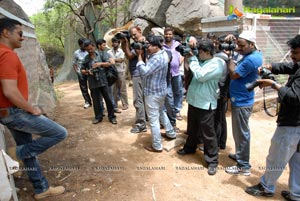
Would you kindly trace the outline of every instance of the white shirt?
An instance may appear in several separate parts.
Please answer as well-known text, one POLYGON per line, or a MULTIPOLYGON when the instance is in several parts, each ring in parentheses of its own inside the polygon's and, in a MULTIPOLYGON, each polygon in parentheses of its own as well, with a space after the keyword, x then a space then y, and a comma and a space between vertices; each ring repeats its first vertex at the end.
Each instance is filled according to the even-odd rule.
MULTIPOLYGON (((120 48, 118 48, 116 52, 114 49, 109 50, 108 53, 113 59, 118 59, 120 58, 125 59, 125 55, 122 49, 120 48)), ((119 73, 124 72, 125 72, 126 65, 124 61, 120 63, 119 62, 115 62, 115 67, 116 65, 117 70, 119 73)))

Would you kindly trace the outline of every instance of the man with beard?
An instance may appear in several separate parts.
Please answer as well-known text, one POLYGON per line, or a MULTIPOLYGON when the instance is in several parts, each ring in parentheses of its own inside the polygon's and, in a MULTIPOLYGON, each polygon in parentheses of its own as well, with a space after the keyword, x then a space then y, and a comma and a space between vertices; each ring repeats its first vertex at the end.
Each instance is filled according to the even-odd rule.
MULTIPOLYGON (((180 66, 183 61, 179 52, 175 50, 176 47, 181 44, 179 42, 174 40, 174 32, 172 28, 170 27, 166 27, 164 31, 164 39, 165 39, 164 43, 163 48, 170 51, 172 54, 172 58, 170 66, 171 76, 171 84, 173 95, 173 100, 167 100, 169 101, 173 101, 173 103, 175 111, 176 119, 180 121, 183 120, 181 116, 180 111, 182 107, 183 95, 182 77, 179 70, 180 66)), ((173 121, 173 114, 168 113, 169 117, 170 117, 171 121, 173 121)), ((176 127, 176 121, 171 124, 176 127)))
POLYGON ((276 189, 276 183, 288 163, 290 168, 288 185, 290 191, 281 191, 281 195, 288 201, 300 201, 300 195, 300 135, 300 67, 300 35, 298 35, 287 42, 290 48, 290 56, 293 62, 287 63, 274 63, 264 66, 267 68, 274 74, 288 74, 289 78, 285 86, 278 83, 270 79, 264 79, 258 80, 260 88, 270 86, 278 92, 278 98, 280 105, 277 121, 277 127, 272 138, 266 162, 265 173, 261 178, 259 184, 247 188, 246 191, 249 195, 269 197, 273 196, 276 189))

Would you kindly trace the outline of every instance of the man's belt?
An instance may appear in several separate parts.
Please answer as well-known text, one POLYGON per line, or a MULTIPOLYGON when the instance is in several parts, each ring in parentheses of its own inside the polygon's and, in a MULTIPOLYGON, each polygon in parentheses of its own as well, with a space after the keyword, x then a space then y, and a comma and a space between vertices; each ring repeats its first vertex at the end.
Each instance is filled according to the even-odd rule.
POLYGON ((9 116, 9 109, 7 108, 0 108, 0 118, 3 118, 9 116))

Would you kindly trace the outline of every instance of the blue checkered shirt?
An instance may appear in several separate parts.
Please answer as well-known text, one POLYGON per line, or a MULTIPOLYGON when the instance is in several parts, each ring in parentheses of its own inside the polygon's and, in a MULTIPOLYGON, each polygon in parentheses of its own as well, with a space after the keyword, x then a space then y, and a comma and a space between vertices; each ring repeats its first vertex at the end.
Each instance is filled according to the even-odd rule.
POLYGON ((143 79, 144 89, 144 95, 146 96, 153 95, 164 96, 166 95, 167 81, 167 75, 169 58, 167 53, 163 50, 161 50, 151 55, 150 56, 146 64, 142 61, 137 62, 137 67, 143 79))

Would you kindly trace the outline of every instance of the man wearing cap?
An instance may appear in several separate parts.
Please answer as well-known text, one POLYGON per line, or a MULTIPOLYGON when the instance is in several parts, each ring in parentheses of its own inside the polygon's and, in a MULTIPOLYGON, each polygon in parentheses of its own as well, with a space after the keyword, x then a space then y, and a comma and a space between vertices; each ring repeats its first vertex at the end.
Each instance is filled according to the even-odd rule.
POLYGON ((255 47, 256 39, 255 34, 251 31, 243 31, 238 38, 236 51, 242 55, 243 55, 243 59, 242 59, 235 65, 232 58, 232 55, 229 55, 228 65, 227 65, 230 75, 231 80, 230 85, 230 96, 232 116, 232 130, 233 136, 235 143, 235 154, 229 154, 229 157, 235 160, 237 163, 236 165, 226 168, 225 171, 230 174, 238 175, 239 174, 247 176, 251 174, 250 170, 251 166, 249 162, 250 160, 250 130, 248 122, 251 114, 254 102, 254 91, 248 91, 245 85, 248 83, 251 83, 257 79, 258 75, 258 69, 262 64, 262 54, 256 50, 256 45, 255 47))
POLYGON ((161 142, 160 121, 164 127, 166 131, 166 135, 162 136, 170 140, 176 138, 176 133, 173 128, 170 122, 166 113, 163 109, 166 95, 167 87, 167 73, 168 69, 169 57, 166 51, 161 49, 162 45, 158 36, 153 36, 148 38, 149 45, 148 43, 147 53, 149 54, 149 58, 146 65, 143 61, 142 56, 142 50, 136 50, 138 57, 137 69, 138 69, 143 80, 146 110, 148 116, 151 129, 152 139, 152 146, 144 146, 145 149, 151 152, 162 152, 163 147, 161 142))

